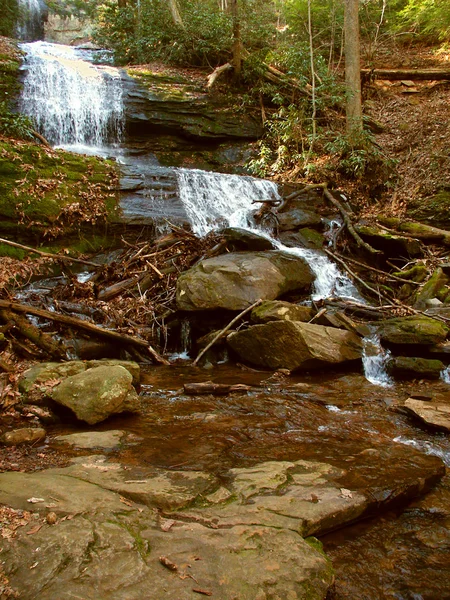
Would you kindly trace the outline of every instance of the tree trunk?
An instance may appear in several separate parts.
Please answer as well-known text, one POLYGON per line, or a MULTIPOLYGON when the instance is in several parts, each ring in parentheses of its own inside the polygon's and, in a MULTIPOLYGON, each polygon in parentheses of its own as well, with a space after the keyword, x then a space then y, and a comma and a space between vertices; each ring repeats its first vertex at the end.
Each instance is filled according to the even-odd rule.
POLYGON ((360 48, 359 25, 359 0, 345 0, 345 15, 344 22, 345 44, 345 72, 346 94, 346 107, 347 133, 350 138, 355 137, 363 130, 361 95, 360 66, 360 48))
POLYGON ((179 26, 184 28, 184 24, 181 15, 177 0, 169 0, 169 6, 174 24, 179 26))
POLYGON ((230 6, 233 23, 233 58, 234 76, 236 80, 239 80, 240 78, 242 67, 241 41, 240 26, 239 12, 238 5, 238 0, 230 0, 230 6))

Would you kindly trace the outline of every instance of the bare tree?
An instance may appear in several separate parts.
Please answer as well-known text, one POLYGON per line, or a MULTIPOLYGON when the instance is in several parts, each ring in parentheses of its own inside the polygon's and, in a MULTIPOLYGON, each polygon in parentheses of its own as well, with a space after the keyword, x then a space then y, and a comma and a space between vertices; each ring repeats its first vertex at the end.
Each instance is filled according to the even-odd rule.
POLYGON ((178 2, 177 0, 169 0, 169 6, 172 16, 172 18, 175 24, 181 27, 184 27, 184 23, 182 19, 179 7, 178 2))
POLYGON ((345 36, 345 72, 346 94, 346 108, 347 132, 350 137, 355 137, 363 129, 361 92, 360 67, 360 45, 359 22, 359 0, 345 0, 344 34, 345 36))
POLYGON ((230 0, 229 4, 233 22, 233 59, 234 75, 235 79, 239 79, 241 74, 242 66, 241 38, 239 13, 238 0, 230 0))

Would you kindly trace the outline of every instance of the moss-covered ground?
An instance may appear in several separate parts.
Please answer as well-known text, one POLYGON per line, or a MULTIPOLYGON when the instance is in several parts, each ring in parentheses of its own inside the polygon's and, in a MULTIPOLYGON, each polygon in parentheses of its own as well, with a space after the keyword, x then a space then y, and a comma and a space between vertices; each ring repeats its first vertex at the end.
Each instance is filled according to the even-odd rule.
POLYGON ((0 137, 0 232, 2 236, 18 241, 32 237, 38 240, 40 245, 58 240, 76 233, 81 245, 80 250, 97 249, 98 243, 88 239, 96 228, 95 234, 101 237, 105 234, 101 226, 106 225, 117 213, 117 204, 118 200, 117 183, 118 172, 115 163, 95 157, 89 157, 60 150, 55 150, 37 144, 0 137))

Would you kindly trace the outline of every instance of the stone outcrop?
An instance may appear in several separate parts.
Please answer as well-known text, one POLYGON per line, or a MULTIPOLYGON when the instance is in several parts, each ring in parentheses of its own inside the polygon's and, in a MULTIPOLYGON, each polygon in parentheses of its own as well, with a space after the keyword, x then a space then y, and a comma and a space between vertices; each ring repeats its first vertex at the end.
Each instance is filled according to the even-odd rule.
POLYGON ((52 399, 59 404, 71 409, 79 419, 91 424, 99 423, 113 414, 124 412, 135 411, 139 410, 139 398, 132 384, 132 376, 123 366, 102 366, 92 368, 67 378, 52 391, 52 399))
POLYGON ((409 316, 390 319, 386 320, 378 326, 378 331, 381 341, 391 344, 402 345, 406 344, 421 345, 428 345, 439 344, 445 341, 450 329, 443 322, 424 316, 409 316))
POLYGON ((218 309, 243 310, 259 299, 268 300, 275 299, 290 291, 297 290, 308 290, 315 279, 306 260, 278 251, 266 251, 268 252, 232 253, 205 260, 181 275, 177 283, 177 305, 180 310, 193 311, 218 309))
POLYGON ((38 428, 26 427, 24 428, 16 429, 5 433, 0 436, 0 443, 1 443, 7 446, 13 446, 23 444, 32 444, 37 442, 42 441, 46 438, 46 431, 42 428, 38 428))
POLYGON ((256 365, 273 369, 286 368, 290 370, 316 368, 331 364, 335 365, 360 359, 362 355, 362 342, 356 334, 347 331, 311 324, 289 321, 274 321, 266 324, 253 326, 247 329, 232 333, 227 337, 227 341, 231 348, 244 360, 256 365))
POLYGON ((398 356, 390 360, 387 365, 389 372, 396 377, 401 378, 416 378, 439 379, 442 371, 444 370, 445 366, 440 360, 434 359, 428 359, 416 357, 410 357, 398 356))
POLYGON ((422 422, 432 427, 443 431, 450 432, 450 402, 446 403, 442 402, 430 402, 412 398, 408 398, 405 403, 405 408, 422 422))
POLYGON ((213 101, 203 88, 196 86, 180 77, 162 77, 157 73, 139 71, 131 68, 123 78, 125 93, 124 97, 126 121, 131 133, 135 130, 141 135, 145 132, 150 133, 156 131, 171 131, 189 138, 199 138, 211 141, 226 139, 242 139, 255 140, 262 136, 263 128, 260 117, 247 114, 237 114, 235 109, 213 101))

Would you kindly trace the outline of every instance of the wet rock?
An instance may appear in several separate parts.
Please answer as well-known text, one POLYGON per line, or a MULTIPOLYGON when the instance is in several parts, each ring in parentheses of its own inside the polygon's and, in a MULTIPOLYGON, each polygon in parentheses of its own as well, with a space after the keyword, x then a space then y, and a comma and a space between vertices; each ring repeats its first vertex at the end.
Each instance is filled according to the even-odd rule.
MULTIPOLYGON (((66 444, 76 448, 87 449, 117 450, 120 446, 133 441, 130 437, 132 437, 126 431, 118 430, 112 430, 110 431, 93 431, 56 436, 52 441, 58 443, 66 444)), ((136 438, 133 442, 136 443, 136 438)))
POLYGON ((268 367, 273 369, 286 368, 290 370, 315 368, 331 364, 337 364, 360 359, 362 355, 362 342, 358 336, 350 332, 318 325, 287 321, 274 321, 266 324, 253 326, 247 329, 232 333, 227 337, 227 341, 232 349, 244 360, 260 366, 268 367))
POLYGON ((13 446, 23 444, 32 444, 44 440, 46 436, 46 431, 42 428, 22 428, 14 430, 5 433, 0 436, 0 443, 9 446, 13 446))
POLYGON ((405 403, 405 408, 424 423, 440 430, 450 432, 450 402, 446 403, 442 402, 432 402, 409 398, 405 403))
POLYGON ((283 320, 304 322, 308 322, 313 316, 315 311, 309 307, 282 301, 265 301, 251 311, 251 322, 258 324, 263 324, 272 321, 283 320))
POLYGON ((435 299, 441 288, 445 287, 449 280, 449 279, 439 266, 434 272, 430 278, 417 294, 415 299, 414 308, 421 310, 427 308, 429 300, 435 299))
POLYGON ((317 231, 310 228, 304 228, 295 232, 283 232, 278 236, 281 242, 288 247, 300 247, 319 250, 324 246, 324 236, 317 231))
POLYGON ((226 228, 219 231, 218 234, 225 240, 228 250, 232 252, 239 251, 258 251, 271 250, 275 248, 275 246, 271 240, 265 237, 244 229, 238 228, 226 228))
POLYGON ((295 230, 305 227, 309 227, 320 226, 322 223, 322 219, 320 215, 311 211, 299 208, 295 208, 285 212, 278 212, 277 215, 279 223, 279 230, 283 232, 295 230))
POLYGON ((391 374, 399 378, 416 378, 439 379, 441 373, 445 366, 440 360, 414 357, 403 357, 402 356, 393 358, 388 362, 387 367, 391 374))
POLYGON ((366 241, 375 248, 380 250, 389 256, 412 256, 410 257, 420 256, 423 252, 422 245, 420 241, 416 239, 393 234, 373 226, 365 225, 359 225, 354 228, 361 236, 366 241))
POLYGON ((423 316, 409 316, 390 319, 385 321, 379 325, 378 330, 381 341, 393 344, 410 344, 425 345, 438 344, 444 342, 450 329, 445 324, 429 317, 423 316))
POLYGON ((71 409, 79 419, 83 420, 90 424, 95 424, 104 420, 113 414, 139 410, 139 399, 135 390, 132 386, 132 376, 123 366, 103 366, 89 369, 81 373, 67 378, 52 391, 52 399, 56 402, 71 409))
POLYGON ((218 309, 243 310, 259 299, 272 300, 290 291, 308 289, 315 278, 310 268, 305 260, 279 251, 266 251, 268 252, 232 253, 205 260, 181 275, 177 283, 177 304, 179 309, 189 311, 218 309))

